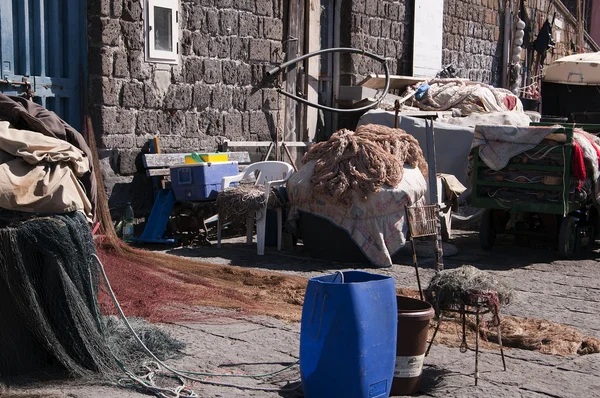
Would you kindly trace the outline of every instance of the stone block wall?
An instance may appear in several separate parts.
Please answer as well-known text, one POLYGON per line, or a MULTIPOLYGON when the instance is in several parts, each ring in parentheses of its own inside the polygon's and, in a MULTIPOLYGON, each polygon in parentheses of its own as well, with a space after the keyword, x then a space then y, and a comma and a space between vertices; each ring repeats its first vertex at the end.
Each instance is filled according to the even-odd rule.
MULTIPOLYGON (((341 22, 342 20, 341 46, 357 48, 385 57, 388 61, 388 66, 391 74, 410 75, 412 71, 412 38, 413 1, 361 0, 345 0, 342 4, 341 22)), ((383 66, 378 62, 358 54, 342 55, 341 60, 342 84, 355 84, 361 80, 370 73, 383 73, 383 66)))
POLYGON ((99 148, 110 154, 110 162, 114 172, 122 176, 139 172, 140 153, 151 137, 158 136, 162 150, 166 152, 193 151, 214 151, 223 139, 240 140, 269 140, 279 122, 282 99, 272 88, 252 89, 261 83, 265 71, 270 65, 281 62, 284 58, 282 49, 284 0, 180 0, 179 17, 179 63, 175 65, 145 62, 145 40, 143 0, 88 0, 89 78, 90 107, 99 148))
MULTIPOLYGON (((444 25, 442 65, 453 64, 460 77, 464 77, 488 83, 499 83, 500 62, 502 53, 500 38, 502 33, 503 9, 501 0, 444 0, 444 25)), ((386 57, 391 74, 412 75, 412 57, 414 1, 348 0, 348 5, 342 7, 346 15, 341 19, 351 21, 346 35, 342 34, 342 39, 347 39, 342 44, 364 49, 386 57)), ((370 73, 383 73, 382 69, 378 63, 358 55, 347 56, 345 64, 345 83, 356 83, 370 73)))
POLYGON ((460 77, 495 85, 499 86, 502 66, 502 45, 504 18, 504 0, 445 0, 444 5, 444 24, 442 64, 447 65, 452 64, 460 77))
MULTIPOLYGON (((442 62, 444 66, 452 64, 460 77, 499 86, 501 80, 502 60, 502 47, 504 32, 504 0, 444 0, 444 21, 442 62)), ((350 25, 342 23, 342 45, 364 49, 386 57, 392 74, 412 75, 412 45, 413 39, 414 1, 345 0, 342 7, 342 21, 350 21, 350 25)), ((570 54, 571 41, 576 41, 575 28, 556 6, 551 6, 551 0, 541 0, 536 2, 526 2, 530 17, 535 21, 533 35, 537 35, 542 22, 556 10, 558 19, 562 21, 563 28, 554 27, 555 38, 558 38, 554 53, 548 55, 547 61, 570 54)), ((353 84, 360 81, 369 73, 383 73, 380 65, 359 55, 345 57, 342 65, 344 76, 342 84, 353 84)), ((593 50, 586 42, 586 51, 593 50)))

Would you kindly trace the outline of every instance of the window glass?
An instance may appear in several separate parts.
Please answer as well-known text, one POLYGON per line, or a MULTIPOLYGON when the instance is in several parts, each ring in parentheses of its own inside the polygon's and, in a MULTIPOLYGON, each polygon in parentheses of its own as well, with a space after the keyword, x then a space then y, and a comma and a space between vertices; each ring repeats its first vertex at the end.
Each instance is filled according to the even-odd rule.
POLYGON ((172 10, 168 8, 154 6, 154 27, 153 25, 154 33, 155 49, 162 51, 173 51, 172 28, 172 10))

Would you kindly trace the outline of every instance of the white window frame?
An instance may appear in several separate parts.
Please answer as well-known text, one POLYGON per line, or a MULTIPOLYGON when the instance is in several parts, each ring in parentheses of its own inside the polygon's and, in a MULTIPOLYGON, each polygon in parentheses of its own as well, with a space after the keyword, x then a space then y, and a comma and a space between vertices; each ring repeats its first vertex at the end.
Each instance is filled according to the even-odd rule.
POLYGON ((145 29, 146 52, 145 53, 147 62, 178 64, 179 60, 179 0, 146 0, 145 29), (156 50, 155 45, 153 28, 154 20, 154 7, 162 7, 172 10, 172 45, 173 51, 156 50))

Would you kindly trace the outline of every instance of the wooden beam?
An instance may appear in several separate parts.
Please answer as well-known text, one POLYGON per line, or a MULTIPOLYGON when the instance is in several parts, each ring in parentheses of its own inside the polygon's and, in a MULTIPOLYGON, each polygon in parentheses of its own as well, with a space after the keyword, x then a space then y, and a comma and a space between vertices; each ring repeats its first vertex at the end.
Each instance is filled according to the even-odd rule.
MULTIPOLYGON (((321 16, 321 0, 306 0, 309 4, 309 8, 307 12, 308 17, 305 23, 305 28, 307 36, 307 53, 316 51, 321 49, 320 38, 321 26, 320 22, 321 16)), ((319 77, 319 57, 312 57, 307 60, 306 77, 307 83, 306 85, 307 99, 314 103, 318 103, 319 77)), ((318 109, 311 107, 307 107, 306 112, 306 132, 303 132, 301 139, 313 141, 315 139, 318 116, 318 109)))
MULTIPOLYGON (((290 0, 288 4, 288 30, 286 40, 286 61, 296 58, 298 53, 299 27, 299 0, 290 0)), ((297 141, 297 131, 296 127, 297 121, 296 117, 297 109, 297 102, 290 98, 286 97, 283 141, 297 141)), ((285 88, 288 93, 297 93, 297 65, 292 65, 287 70, 285 74, 285 88)))
MULTIPOLYGON (((426 77, 417 77, 397 75, 390 75, 390 89, 404 89, 408 86, 416 84, 426 80, 431 79, 426 77)), ((356 85, 362 87, 382 90, 385 86, 385 75, 370 74, 361 81, 356 85)))
MULTIPOLYGON (((172 153, 170 154, 145 154, 143 157, 143 163, 145 168, 149 169, 170 167, 172 166, 185 164, 185 156, 192 153, 172 153)), ((250 163, 250 157, 248 152, 228 152, 229 161, 236 161, 239 163, 250 163)))
MULTIPOLYGON (((273 143, 270 141, 226 141, 222 144, 227 147, 268 147, 273 143)), ((313 144, 312 142, 305 142, 289 141, 285 141, 285 145, 289 147, 307 147, 313 144)))

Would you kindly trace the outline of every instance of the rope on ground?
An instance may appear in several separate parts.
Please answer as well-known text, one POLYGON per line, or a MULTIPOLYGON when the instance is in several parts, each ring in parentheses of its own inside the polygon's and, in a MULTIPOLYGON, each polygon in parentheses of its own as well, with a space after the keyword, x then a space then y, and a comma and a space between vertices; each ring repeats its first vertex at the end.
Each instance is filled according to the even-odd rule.
POLYGON ((312 146, 304 157, 304 164, 312 160, 317 160, 311 180, 315 193, 320 194, 333 201, 348 205, 353 202, 355 193, 361 200, 365 200, 369 194, 379 192, 384 184, 395 188, 402 180, 404 163, 421 170, 423 177, 427 177, 427 164, 417 140, 402 130, 379 125, 367 124, 357 128, 356 132, 345 129, 340 130, 332 135, 328 141, 318 143, 312 146))

